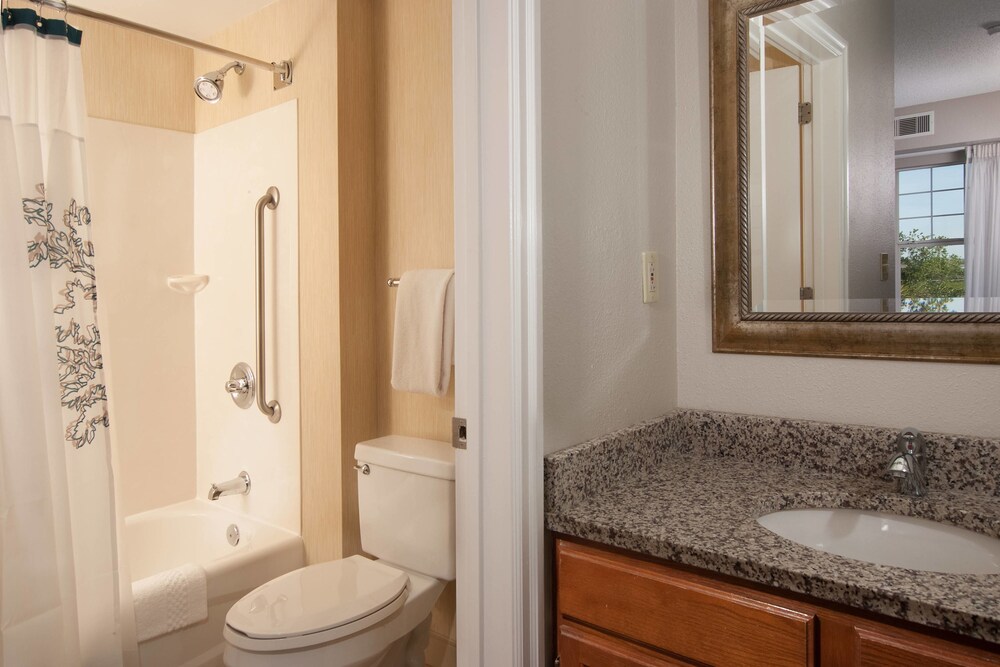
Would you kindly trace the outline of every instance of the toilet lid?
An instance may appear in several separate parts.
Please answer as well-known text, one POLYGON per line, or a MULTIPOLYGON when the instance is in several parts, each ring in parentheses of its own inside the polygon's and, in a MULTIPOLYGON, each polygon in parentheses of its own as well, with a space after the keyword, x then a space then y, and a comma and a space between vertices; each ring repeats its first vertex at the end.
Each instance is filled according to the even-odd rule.
POLYGON ((281 576, 253 590, 237 602, 228 612, 225 622, 233 629, 251 638, 275 639, 319 632, 355 622, 370 616, 399 597, 407 585, 408 576, 400 570, 360 556, 352 556, 345 559, 308 566, 281 576))

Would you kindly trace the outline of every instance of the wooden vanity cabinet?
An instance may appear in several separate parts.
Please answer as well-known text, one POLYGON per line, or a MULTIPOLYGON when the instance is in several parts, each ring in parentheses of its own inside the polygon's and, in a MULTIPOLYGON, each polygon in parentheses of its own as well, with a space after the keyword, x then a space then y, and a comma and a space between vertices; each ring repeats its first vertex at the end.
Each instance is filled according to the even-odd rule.
POLYGON ((916 633, 895 631, 888 629, 880 629, 869 624, 855 626, 852 641, 854 661, 846 664, 869 666, 898 667, 956 667, 960 666, 993 667, 1000 664, 1000 659, 995 655, 982 655, 961 645, 941 640, 924 637, 916 633))
POLYGON ((719 577, 629 555, 620 551, 566 539, 555 540, 557 647, 561 667, 654 667, 693 665, 793 667, 798 666, 1000 667, 1000 649, 980 648, 879 622, 816 603, 744 585, 719 577))
POLYGON ((627 641, 621 640, 567 621, 560 624, 559 631, 559 650, 561 665, 581 665, 608 667, 676 667, 690 665, 690 662, 674 658, 627 641))

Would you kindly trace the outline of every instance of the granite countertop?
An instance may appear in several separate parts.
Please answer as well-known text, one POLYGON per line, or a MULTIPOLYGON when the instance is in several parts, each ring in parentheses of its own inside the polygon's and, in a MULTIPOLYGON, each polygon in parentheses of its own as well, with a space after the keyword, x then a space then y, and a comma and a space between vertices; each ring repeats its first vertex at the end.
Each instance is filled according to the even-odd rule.
MULTIPOLYGON (((922 572, 872 564, 814 550, 778 536, 755 522, 759 516, 782 509, 844 507, 929 518, 1000 538, 1000 494, 982 491, 981 484, 964 483, 950 489, 932 488, 926 498, 914 499, 895 493, 892 484, 878 475, 859 476, 828 469, 814 469, 780 456, 739 457, 746 446, 723 450, 714 445, 706 447, 696 428, 716 431, 720 418, 737 425, 741 417, 714 413, 689 413, 663 418, 549 457, 546 462, 546 527, 553 531, 732 576, 1000 644, 1000 575, 965 575, 922 572)), ((813 427, 812 423, 780 421, 794 426, 798 434, 813 427)), ((982 474, 996 478, 992 462, 987 461, 982 474)), ((767 436, 775 424, 765 424, 767 433, 753 433, 749 436, 767 436)), ((750 431, 762 431, 759 421, 750 431)))

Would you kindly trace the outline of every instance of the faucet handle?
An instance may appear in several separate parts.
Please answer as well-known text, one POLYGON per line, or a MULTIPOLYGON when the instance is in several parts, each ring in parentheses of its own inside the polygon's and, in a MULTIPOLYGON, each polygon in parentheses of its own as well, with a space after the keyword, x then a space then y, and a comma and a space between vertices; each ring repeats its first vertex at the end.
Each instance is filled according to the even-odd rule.
POLYGON ((924 437, 918 429, 911 427, 907 427, 902 430, 897 437, 897 448, 901 454, 911 454, 915 456, 923 456, 926 448, 926 442, 924 437))
POLYGON ((246 409, 253 405, 256 388, 255 384, 256 382, 254 374, 249 365, 244 362, 240 362, 233 367, 229 378, 225 384, 225 391, 229 393, 236 405, 241 408, 246 409))
POLYGON ((240 378, 235 380, 228 380, 225 384, 225 390, 229 393, 241 393, 247 390, 249 383, 245 378, 240 378))

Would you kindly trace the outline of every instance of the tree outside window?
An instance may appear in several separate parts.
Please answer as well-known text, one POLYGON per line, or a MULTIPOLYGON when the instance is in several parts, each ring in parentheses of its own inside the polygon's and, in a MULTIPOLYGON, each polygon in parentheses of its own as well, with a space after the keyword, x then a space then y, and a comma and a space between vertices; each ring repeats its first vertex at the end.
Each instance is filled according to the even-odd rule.
POLYGON ((938 166, 898 170, 897 175, 899 238, 898 246, 900 267, 898 293, 901 312, 960 312, 964 311, 965 281, 964 215, 965 211, 965 164, 961 163, 938 166))

